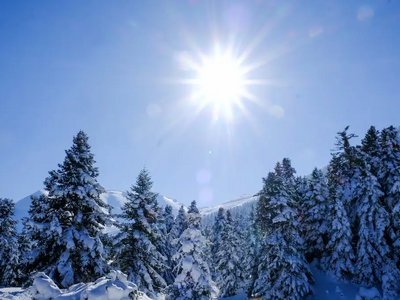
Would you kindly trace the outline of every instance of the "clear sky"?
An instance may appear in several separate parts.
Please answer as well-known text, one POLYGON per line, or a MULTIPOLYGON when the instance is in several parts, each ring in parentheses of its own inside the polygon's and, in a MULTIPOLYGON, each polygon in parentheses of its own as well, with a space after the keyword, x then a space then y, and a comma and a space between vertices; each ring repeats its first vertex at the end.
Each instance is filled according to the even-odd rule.
POLYGON ((153 178, 155 191, 185 203, 195 199, 203 206, 215 204, 260 191, 263 177, 284 157, 289 157, 300 175, 309 174, 314 166, 323 167, 328 163, 336 132, 349 125, 352 132, 363 135, 371 124, 379 128, 400 123, 400 1, 267 0, 251 1, 194 0, 186 1, 116 1, 94 0, 22 1, 0 0, 0 196, 18 200, 41 188, 48 173, 64 160, 64 150, 71 146, 73 136, 81 129, 87 132, 100 171, 99 182, 107 189, 128 190, 141 168, 147 167, 153 178), (253 97, 241 99, 241 106, 232 104, 233 116, 214 119, 214 104, 200 105, 201 100, 192 96, 197 86, 184 84, 182 80, 198 76, 186 61, 199 61, 199 53, 212 58, 217 42, 221 49, 230 49, 233 58, 246 57, 241 66, 253 66, 245 78, 257 80, 259 84, 246 87, 253 97))

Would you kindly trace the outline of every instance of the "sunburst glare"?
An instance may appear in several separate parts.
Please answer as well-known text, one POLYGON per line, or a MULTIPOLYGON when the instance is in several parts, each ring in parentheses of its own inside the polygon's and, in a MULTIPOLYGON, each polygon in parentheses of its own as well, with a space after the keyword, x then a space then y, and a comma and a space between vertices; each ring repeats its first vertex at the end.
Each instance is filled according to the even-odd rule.
POLYGON ((222 52, 217 48, 212 55, 207 56, 203 54, 199 54, 199 59, 200 63, 195 63, 192 59, 186 63, 194 73, 194 78, 185 80, 184 83, 193 85, 193 92, 191 98, 195 103, 201 109, 208 105, 212 105, 215 120, 222 116, 229 120, 233 119, 233 111, 234 105, 244 110, 243 101, 247 99, 254 100, 254 96, 248 91, 248 86, 257 82, 247 78, 249 70, 229 50, 222 52))

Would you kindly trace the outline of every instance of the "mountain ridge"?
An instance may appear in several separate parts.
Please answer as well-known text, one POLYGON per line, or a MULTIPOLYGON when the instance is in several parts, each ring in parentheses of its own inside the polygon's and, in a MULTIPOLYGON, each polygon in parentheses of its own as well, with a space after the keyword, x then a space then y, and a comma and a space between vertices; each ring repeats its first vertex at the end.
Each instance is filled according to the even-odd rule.
MULTIPOLYGON (((204 207, 200 209, 200 213, 204 216, 217 212, 220 207, 227 209, 231 209, 242 205, 249 202, 255 201, 257 197, 253 195, 248 195, 244 194, 237 198, 223 203, 208 207, 204 207)), ((22 224, 20 220, 25 217, 28 217, 28 213, 31 202, 31 197, 34 196, 47 195, 46 190, 39 190, 15 202, 15 219, 19 221, 17 225, 18 232, 22 230, 22 224)), ((115 190, 106 190, 106 193, 101 194, 100 196, 102 200, 113 207, 113 214, 120 214, 124 203, 127 201, 126 196, 126 192, 115 190)), ((187 207, 175 199, 159 194, 158 195, 157 200, 160 206, 163 207, 168 204, 172 206, 174 215, 176 216, 182 204, 187 211, 187 207)))

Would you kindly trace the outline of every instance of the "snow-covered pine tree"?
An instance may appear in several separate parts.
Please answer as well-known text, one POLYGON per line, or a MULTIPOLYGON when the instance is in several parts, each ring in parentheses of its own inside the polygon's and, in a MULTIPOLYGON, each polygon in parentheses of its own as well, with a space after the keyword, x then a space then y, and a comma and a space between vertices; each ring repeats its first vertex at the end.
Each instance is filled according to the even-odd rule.
POLYGON ((353 262, 355 258, 352 246, 352 233, 346 209, 344 208, 343 201, 343 192, 342 187, 331 183, 332 184, 329 189, 330 195, 330 199, 328 207, 328 211, 329 213, 327 218, 328 224, 328 242, 325 248, 321 262, 322 268, 329 274, 339 280, 347 280, 354 272, 354 266, 353 262))
POLYGON ((309 259, 320 258, 325 248, 327 229, 327 208, 329 197, 329 191, 326 178, 321 170, 315 168, 312 173, 311 177, 308 181, 308 190, 305 194, 302 203, 302 209, 303 232, 306 246, 305 251, 309 259))
MULTIPOLYGON (((266 295, 271 288, 271 284, 269 271, 270 257, 268 253, 269 246, 266 242, 269 237, 272 233, 272 228, 271 224, 272 216, 272 211, 271 198, 277 195, 279 191, 277 189, 277 175, 273 172, 269 172, 267 178, 262 178, 263 182, 263 189, 258 193, 259 200, 256 206, 256 217, 257 231, 259 232, 260 242, 260 250, 258 258, 259 259, 256 272, 257 276, 253 281, 253 283, 248 292, 250 296, 261 295, 266 295)), ((281 168, 279 161, 275 168, 277 170, 281 168)))
POLYGON ((174 224, 174 217, 173 210, 171 205, 167 204, 164 209, 163 217, 165 222, 166 234, 169 234, 172 229, 172 228, 174 224))
POLYGON ((215 253, 216 259, 216 269, 217 271, 216 282, 220 292, 220 297, 229 297, 235 295, 239 289, 243 287, 243 274, 241 265, 242 263, 240 255, 241 251, 239 234, 236 230, 236 225, 229 210, 226 212, 226 221, 222 224, 221 241, 218 252, 215 253))
POLYGON ((371 167, 368 163, 369 159, 365 157, 364 162, 364 167, 359 172, 361 173, 357 177, 357 187, 353 194, 357 197, 356 211, 357 215, 358 233, 357 254, 355 266, 355 280, 357 283, 371 287, 381 282, 383 269, 385 262, 390 257, 390 249, 385 238, 385 233, 389 225, 389 215, 381 203, 381 199, 384 194, 377 179, 371 172, 371 167))
POLYGON ((175 217, 173 225, 168 235, 168 239, 170 242, 170 248, 171 246, 170 252, 172 256, 171 255, 170 262, 170 270, 173 278, 171 283, 168 283, 168 286, 172 284, 175 276, 174 274, 174 270, 176 267, 176 261, 173 260, 172 257, 178 250, 179 248, 179 239, 181 235, 187 227, 186 218, 186 212, 184 206, 182 205, 179 210, 177 216, 175 217))
POLYGON ((170 234, 172 240, 177 239, 179 239, 181 235, 187 227, 186 217, 186 212, 184 206, 182 205, 179 210, 177 215, 174 221, 174 223, 169 234, 170 234))
POLYGON ((172 210, 172 206, 167 204, 164 209, 163 214, 163 221, 164 219, 163 229, 161 241, 163 244, 160 251, 166 259, 166 265, 167 267, 163 274, 163 278, 165 279, 167 285, 172 284, 174 279, 173 272, 172 255, 175 253, 173 244, 172 242, 174 238, 170 234, 174 224, 174 216, 172 210))
POLYGON ((207 241, 202 234, 202 223, 200 214, 195 201, 193 201, 189 208, 186 220, 187 228, 184 230, 179 239, 179 248, 177 252, 172 258, 177 262, 174 271, 176 275, 174 283, 170 290, 169 299, 184 300, 189 300, 210 299, 212 295, 216 293, 215 284, 212 280, 208 264, 204 252, 205 244, 207 241))
POLYGON ((361 148, 360 146, 361 151, 368 154, 364 157, 368 159, 368 163, 371 167, 371 173, 375 176, 377 176, 380 163, 381 149, 380 150, 379 137, 379 131, 373 126, 371 126, 369 130, 367 132, 364 138, 361 142, 361 148))
POLYGON ((210 260, 212 267, 210 268, 214 279, 215 281, 218 274, 217 267, 219 260, 217 256, 217 253, 221 250, 221 246, 223 243, 222 237, 225 227, 226 220, 225 216, 225 212, 224 208, 220 207, 216 216, 214 222, 212 229, 211 243, 210 260))
POLYGON ((354 208, 355 202, 352 191, 355 183, 352 181, 356 170, 356 166, 360 163, 357 148, 350 145, 350 139, 357 137, 355 134, 348 134, 349 125, 342 131, 337 133, 335 146, 337 147, 331 152, 332 160, 330 165, 329 178, 328 177, 329 182, 335 182, 335 185, 342 187, 343 193, 341 193, 343 197, 342 201, 347 211, 347 214, 351 225, 355 223, 356 215, 354 208))
POLYGON ((45 189, 48 194, 32 199, 29 224, 30 228, 29 236, 33 239, 33 247, 26 260, 28 273, 39 271, 47 273, 59 286, 66 287, 76 283, 93 281, 107 272, 108 268, 101 240, 102 231, 111 218, 104 210, 110 210, 110 206, 101 200, 100 194, 105 192, 104 188, 96 181, 99 174, 97 167, 94 167, 95 162, 88 143, 88 136, 81 130, 73 139, 73 144, 71 148, 65 151, 66 155, 63 164, 59 164, 59 169, 51 171, 45 181, 45 189))
POLYGON ((382 279, 382 283, 383 299, 381 300, 394 300, 398 299, 398 295, 400 279, 400 271, 393 260, 389 259, 385 261, 385 265, 382 271, 383 274, 382 279))
POLYGON ((259 235, 257 228, 256 221, 256 206, 253 204, 248 217, 248 228, 246 231, 246 237, 244 247, 243 263, 244 281, 244 289, 249 296, 251 296, 253 288, 254 283, 257 278, 258 258, 260 250, 260 246, 259 235))
POLYGON ((258 269, 259 273, 252 294, 268 297, 274 299, 286 299, 299 300, 311 293, 311 284, 313 280, 311 272, 302 252, 304 245, 299 233, 297 218, 297 205, 294 190, 294 171, 290 165, 290 160, 286 160, 284 169, 278 162, 274 173, 270 173, 264 181, 264 187, 260 193, 265 200, 264 208, 266 212, 266 217, 263 221, 266 225, 267 231, 263 233, 262 250, 258 269))
POLYGON ((236 249, 237 256, 240 262, 237 266, 236 274, 237 284, 238 290, 245 290, 247 287, 247 280, 245 268, 243 261, 245 261, 247 252, 246 250, 247 246, 247 231, 249 231, 248 215, 239 209, 235 211, 235 209, 230 209, 231 214, 232 214, 234 230, 233 234, 236 242, 234 246, 236 249))
POLYGON ((384 194, 383 198, 383 202, 386 209, 390 214, 390 226, 387 234, 387 238, 394 247, 392 256, 394 261, 400 266, 400 144, 398 136, 398 131, 392 126, 384 129, 381 133, 379 141, 381 153, 380 158, 378 176, 378 181, 379 181, 384 194))
POLYGON ((145 168, 138 175, 136 182, 127 193, 127 201, 122 208, 122 213, 120 216, 123 220, 120 234, 116 237, 115 244, 115 263, 122 271, 128 275, 128 279, 136 284, 139 290, 145 292, 146 294, 153 295, 165 288, 166 283, 162 276, 166 268, 165 258, 159 251, 157 246, 160 239, 160 233, 157 227, 158 209, 157 198, 157 194, 151 191, 152 185, 151 177, 145 168))
POLYGON ((19 234, 17 239, 19 252, 19 260, 20 264, 19 265, 21 279, 20 277, 20 283, 24 285, 27 284, 29 285, 29 274, 25 273, 26 267, 24 264, 25 259, 26 261, 26 256, 31 252, 32 248, 32 244, 28 230, 28 227, 26 223, 30 219, 26 218, 22 219, 23 228, 21 233, 19 234))
POLYGON ((15 205, 12 200, 5 198, 0 198, 0 286, 17 286, 19 282, 20 276, 19 268, 20 266, 18 249, 16 225, 18 223, 13 218, 14 215, 15 205))
MULTIPOLYGON (((270 230, 270 225, 269 221, 271 217, 270 205, 270 201, 269 196, 274 191, 275 181, 276 176, 273 172, 269 172, 267 178, 262 178, 263 182, 263 188, 258 194, 259 199, 256 205, 256 212, 255 216, 257 227, 257 229, 260 234, 260 240, 264 240, 266 235, 268 235, 270 230)), ((280 164, 278 161, 276 168, 280 168, 280 164)))

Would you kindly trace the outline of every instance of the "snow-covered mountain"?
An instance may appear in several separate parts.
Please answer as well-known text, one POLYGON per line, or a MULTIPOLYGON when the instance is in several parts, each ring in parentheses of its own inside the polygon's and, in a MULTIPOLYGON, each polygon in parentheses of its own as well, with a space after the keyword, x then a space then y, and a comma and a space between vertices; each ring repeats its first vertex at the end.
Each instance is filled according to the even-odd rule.
POLYGON ((255 201, 259 198, 258 197, 253 195, 243 195, 238 198, 221 204, 216 205, 211 207, 201 208, 200 211, 203 216, 209 215, 217 212, 221 207, 227 210, 239 207, 244 205, 245 204, 250 203, 255 201))
MULTIPOLYGON (((126 192, 110 190, 100 196, 102 200, 111 205, 113 208, 112 212, 116 214, 121 213, 121 209, 123 205, 126 201, 126 192)), ((31 196, 39 196, 47 192, 43 190, 38 190, 38 191, 16 202, 15 209, 15 219, 20 220, 24 217, 28 217, 28 213, 31 202, 31 196)), ((157 200, 159 205, 162 207, 166 206, 167 204, 171 205, 173 209, 173 213, 176 215, 178 211, 182 204, 177 201, 173 199, 159 194, 157 200)), ((20 232, 22 229, 22 225, 20 221, 17 225, 17 228, 20 232)))
MULTIPOLYGON (((200 209, 201 214, 204 216, 210 215, 218 211, 219 208, 222 207, 226 210, 242 206, 247 203, 253 202, 257 200, 257 196, 247 195, 243 195, 238 198, 227 202, 210 207, 207 207, 200 209)), ((102 200, 109 204, 113 207, 113 213, 117 214, 121 213, 121 209, 123 205, 126 201, 126 192, 118 191, 114 190, 110 190, 105 193, 101 195, 102 200)), ((15 219, 20 220, 24 217, 28 217, 28 213, 31 202, 31 196, 39 196, 47 192, 43 190, 39 190, 34 193, 16 202, 15 211, 15 219)), ((160 206, 163 207, 168 204, 172 206, 174 215, 177 215, 178 211, 182 204, 176 200, 159 194, 157 199, 160 206)), ((20 221, 17 225, 17 228, 20 232, 22 229, 22 225, 20 221)))

